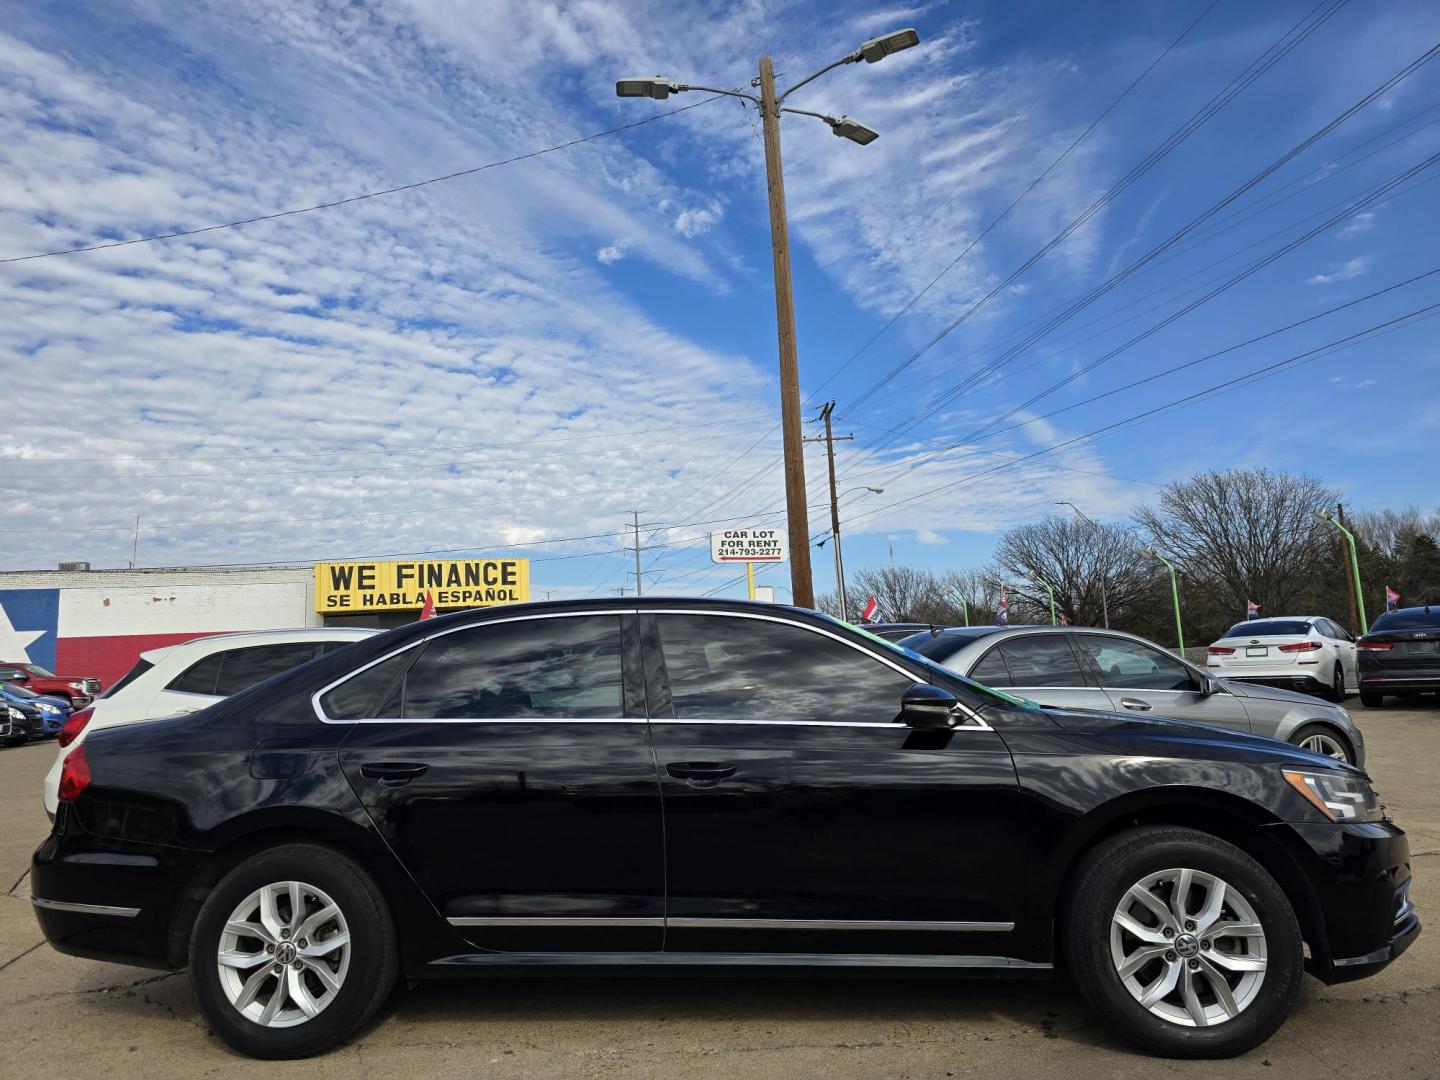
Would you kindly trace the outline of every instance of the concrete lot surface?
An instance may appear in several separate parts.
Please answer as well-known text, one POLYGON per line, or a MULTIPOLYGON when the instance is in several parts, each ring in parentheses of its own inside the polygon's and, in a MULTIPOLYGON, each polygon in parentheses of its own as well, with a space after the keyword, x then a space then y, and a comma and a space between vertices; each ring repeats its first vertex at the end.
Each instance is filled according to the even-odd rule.
POLYGON ((1409 831, 1416 884, 1412 894, 1431 926, 1403 958, 1373 980, 1328 988, 1308 978, 1296 1012, 1277 1037, 1244 1058, 1222 1063, 1161 1061, 1136 1053, 1101 1026, 1068 983, 933 979, 649 979, 557 978, 516 981, 430 983, 400 992, 358 1039, 322 1060, 257 1064, 233 1053, 206 1031, 185 974, 165 974, 64 957, 44 945, 28 901, 28 859, 48 828, 38 788, 56 750, 51 742, 0 752, 0 916, 0 1078, 300 1077, 313 1075, 439 1077, 939 1077, 1118 1078, 1167 1075, 1364 1080, 1376 1077, 1440 1077, 1440 703, 1428 698, 1421 708, 1365 710, 1350 702, 1370 746, 1370 771, 1394 818, 1409 831))

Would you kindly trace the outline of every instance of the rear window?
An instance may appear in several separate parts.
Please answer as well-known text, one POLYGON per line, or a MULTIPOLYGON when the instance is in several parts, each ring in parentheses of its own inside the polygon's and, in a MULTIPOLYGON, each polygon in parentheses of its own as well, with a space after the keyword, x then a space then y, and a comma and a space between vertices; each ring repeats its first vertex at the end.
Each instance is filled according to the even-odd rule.
POLYGON ((938 662, 942 662, 959 650, 977 639, 998 632, 1002 627, 975 627, 955 630, 948 630, 938 635, 926 633, 913 635, 902 642, 904 647, 938 662))
POLYGON ((1311 623, 1304 620, 1273 619, 1248 621, 1233 625, 1223 636, 1227 638, 1269 636, 1305 636, 1309 631, 1311 623))
POLYGON ((153 667, 152 663, 141 658, 124 677, 117 682, 113 684, 100 695, 101 698, 109 698, 138 678, 153 667))
POLYGON ((1399 630, 1440 628, 1440 607, 1406 609, 1388 612, 1378 617, 1370 626, 1371 632, 1399 630))

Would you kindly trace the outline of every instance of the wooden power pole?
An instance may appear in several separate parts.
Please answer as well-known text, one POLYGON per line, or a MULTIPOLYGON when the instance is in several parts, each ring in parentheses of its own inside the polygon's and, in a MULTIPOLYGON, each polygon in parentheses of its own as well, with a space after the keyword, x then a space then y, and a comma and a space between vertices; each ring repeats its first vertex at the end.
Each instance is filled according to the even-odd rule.
POLYGON ((793 603, 802 608, 814 608, 808 524, 791 267, 780 145, 779 114, 772 57, 766 56, 759 59, 759 76, 775 285, 779 355, 784 468, 788 526, 788 541, 793 603))

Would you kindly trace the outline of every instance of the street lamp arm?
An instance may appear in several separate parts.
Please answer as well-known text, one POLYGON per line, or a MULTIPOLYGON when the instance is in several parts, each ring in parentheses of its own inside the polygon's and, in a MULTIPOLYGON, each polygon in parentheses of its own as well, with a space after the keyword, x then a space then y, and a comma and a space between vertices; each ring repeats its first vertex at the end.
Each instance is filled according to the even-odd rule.
POLYGON ((835 68, 859 61, 862 57, 861 51, 857 50, 826 66, 789 87, 777 100, 777 105, 782 104, 788 96, 807 84, 817 79, 835 68))
POLYGON ((689 84, 679 84, 674 87, 675 93, 693 90, 728 96, 733 96, 745 99, 758 106, 760 105, 760 98, 755 95, 734 89, 725 89, 689 84))

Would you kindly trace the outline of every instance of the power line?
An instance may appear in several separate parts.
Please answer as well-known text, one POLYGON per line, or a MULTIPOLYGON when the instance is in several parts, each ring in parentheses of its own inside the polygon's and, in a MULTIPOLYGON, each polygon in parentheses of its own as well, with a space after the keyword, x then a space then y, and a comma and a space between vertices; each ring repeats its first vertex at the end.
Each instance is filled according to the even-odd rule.
POLYGON ((17 256, 0 259, 0 265, 108 249, 197 235, 334 208, 416 189, 468 176, 573 147, 639 127, 722 99, 724 95, 715 95, 696 102, 558 144, 432 178, 307 206, 285 210, 224 223, 122 240, 17 256))

